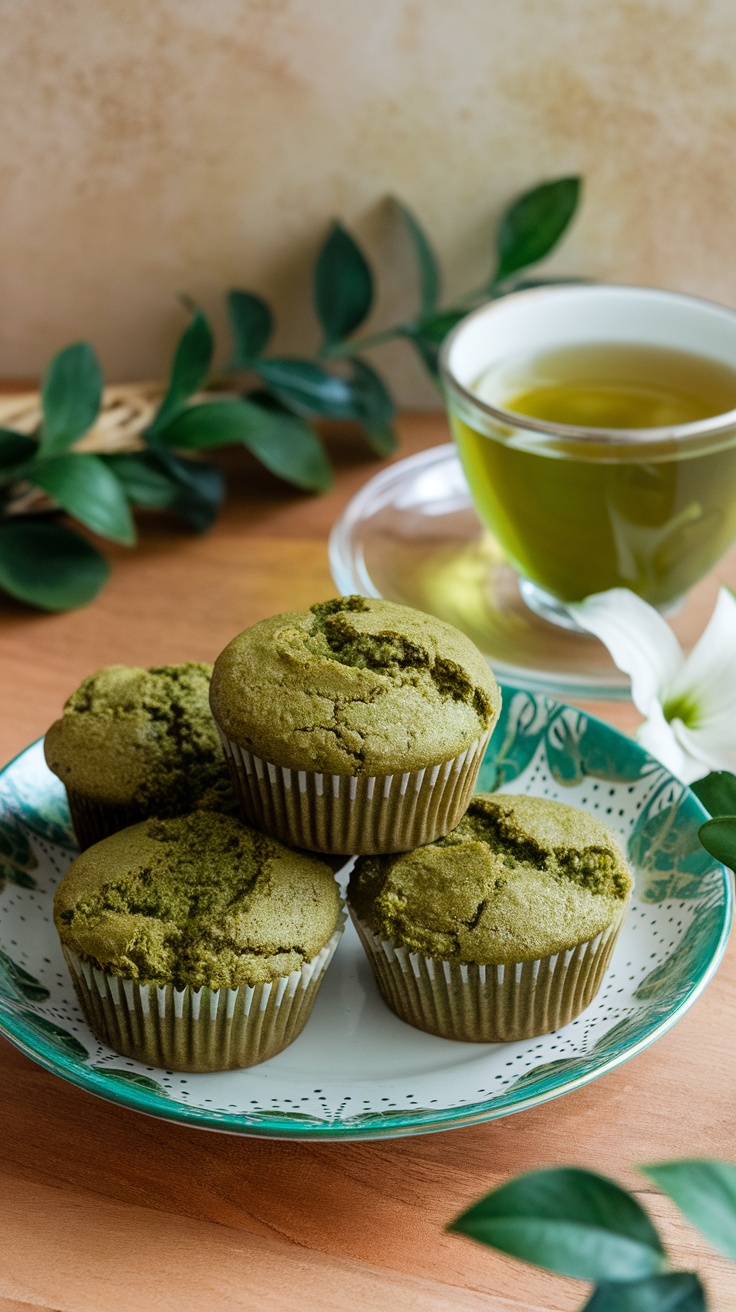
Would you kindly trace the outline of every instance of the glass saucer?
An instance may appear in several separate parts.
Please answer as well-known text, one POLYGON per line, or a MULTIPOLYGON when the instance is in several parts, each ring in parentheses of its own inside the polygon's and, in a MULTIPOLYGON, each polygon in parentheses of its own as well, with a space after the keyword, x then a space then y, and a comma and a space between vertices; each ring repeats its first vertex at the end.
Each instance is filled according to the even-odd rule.
MULTIPOLYGON (((518 577, 496 542, 479 521, 454 445, 446 444, 398 461, 374 477, 354 496, 332 530, 329 547, 332 576, 341 594, 356 593, 395 600, 424 610, 454 624, 470 636, 489 661, 496 675, 526 689, 576 697, 627 700, 630 694, 628 678, 619 672, 600 641, 553 624, 529 609, 521 595, 518 577)), ((732 552, 685 600, 677 614, 667 616, 685 650, 692 648, 712 609, 720 582, 736 579, 736 552, 732 552)))

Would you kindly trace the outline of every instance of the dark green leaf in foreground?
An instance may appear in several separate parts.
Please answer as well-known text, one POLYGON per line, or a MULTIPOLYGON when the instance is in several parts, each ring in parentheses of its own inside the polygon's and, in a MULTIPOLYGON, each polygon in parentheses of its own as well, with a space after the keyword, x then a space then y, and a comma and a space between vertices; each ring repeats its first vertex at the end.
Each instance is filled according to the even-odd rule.
POLYGON ((633 1281, 662 1271, 666 1265, 663 1245, 647 1214, 630 1194, 608 1179, 581 1169, 563 1168, 530 1172, 506 1183, 462 1214, 449 1228, 529 1263, 566 1275, 593 1281, 633 1281))
POLYGON ((344 378, 334 375, 320 365, 296 359, 272 357, 253 361, 251 367, 278 398, 285 404, 301 414, 340 419, 354 418, 354 397, 350 385, 344 378))
POLYGON ((361 423, 367 439, 374 451, 381 456, 390 454, 395 450, 398 444, 393 428, 394 407, 392 398, 378 374, 363 360, 355 358, 350 361, 352 376, 353 406, 353 417, 361 423))
POLYGON ((736 776, 727 771, 716 771, 691 784, 691 788, 712 817, 729 816, 736 816, 736 776))
POLYGON ((95 597, 108 578, 110 565, 94 546, 64 525, 46 521, 20 520, 0 525, 0 588, 20 600, 47 610, 60 611, 85 605, 95 597))
POLYGON ((496 241, 498 262, 493 282, 500 283, 518 271, 541 260, 553 250, 570 223, 578 205, 581 189, 581 178, 572 176, 541 184, 520 196, 505 211, 498 229, 496 241))
POLYGON ((69 514, 94 532, 125 545, 133 545, 135 541, 135 527, 124 488, 113 471, 101 457, 93 454, 67 453, 39 461, 31 467, 28 475, 33 483, 44 490, 69 514))
POLYGON ((429 316, 435 309, 440 291, 440 272, 434 252, 424 230, 412 212, 402 201, 394 197, 393 202, 402 218, 413 245, 416 257, 419 275, 421 316, 429 316))
POLYGON ((43 454, 65 451, 93 425, 97 417, 102 399, 103 378, 94 350, 87 342, 81 342, 69 346, 52 359, 45 373, 41 390, 43 417, 40 438, 40 449, 43 454))
POLYGON ((674 1272, 625 1283, 607 1283, 598 1285, 581 1312, 706 1312, 707 1306, 703 1287, 697 1275, 690 1272, 674 1272))
POLYGON ((360 325, 370 311, 373 295, 373 282, 370 267, 354 239, 339 222, 335 222, 319 254, 315 267, 314 288, 315 305, 326 345, 334 344, 348 336, 360 325))
POLYGON ((204 385, 208 374, 214 347, 212 332, 207 320, 201 311, 197 310, 181 337, 177 346, 173 362, 167 391, 149 431, 153 433, 159 433, 185 405, 189 398, 204 385))
POLYGON ((662 1190, 668 1195, 693 1225, 697 1227, 720 1252, 736 1262, 736 1166, 721 1161, 702 1159, 686 1159, 668 1163, 662 1163, 638 1168, 662 1190))
POLYGON ((736 869, 736 816, 714 818, 704 823, 700 828, 698 833, 701 844, 713 857, 731 869, 736 869))
POLYGON ((301 488, 311 491, 322 491, 331 485, 332 474, 322 445, 310 427, 301 418, 279 409, 267 409, 246 399, 236 400, 228 399, 188 408, 167 428, 166 441, 181 449, 203 448, 241 441, 270 471, 301 488))
POLYGON ((240 369, 247 367, 252 358, 258 356, 267 344, 273 328, 273 318, 269 307, 263 299, 254 294, 238 290, 233 290, 228 293, 227 303, 234 344, 234 354, 231 368, 240 369))
POLYGON ((9 429, 0 429, 0 470, 5 471, 32 459, 38 450, 38 442, 34 439, 9 429))

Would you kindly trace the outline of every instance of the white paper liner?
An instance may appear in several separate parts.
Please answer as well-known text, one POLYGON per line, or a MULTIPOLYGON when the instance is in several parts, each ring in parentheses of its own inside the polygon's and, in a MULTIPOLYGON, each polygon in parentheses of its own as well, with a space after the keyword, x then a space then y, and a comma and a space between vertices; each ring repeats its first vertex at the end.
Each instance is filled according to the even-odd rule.
POLYGON ((341 908, 337 929, 318 954, 298 970, 267 983, 219 989, 146 985, 97 969, 62 944, 63 951, 82 1010, 94 1034, 117 1052, 146 1064, 173 1070, 201 1072, 243 1068, 259 1064, 283 1050, 298 1036, 307 1022, 318 991, 342 935, 346 918, 341 908))
POLYGON ((372 854, 410 850, 443 836, 458 824, 469 804, 493 725, 456 758, 416 771, 384 776, 342 775, 292 769, 263 760, 220 732, 226 758, 245 820, 288 844, 320 852, 352 854, 372 854))
POLYGON ((425 956, 389 941, 379 939, 350 907, 351 916, 363 944, 380 991, 388 1006, 402 1019, 420 1029, 447 1038, 471 1042, 511 1042, 550 1033, 567 1024, 589 1006, 600 987, 628 907, 628 901, 609 927, 596 937, 564 952, 531 961, 493 965, 464 964, 425 956))

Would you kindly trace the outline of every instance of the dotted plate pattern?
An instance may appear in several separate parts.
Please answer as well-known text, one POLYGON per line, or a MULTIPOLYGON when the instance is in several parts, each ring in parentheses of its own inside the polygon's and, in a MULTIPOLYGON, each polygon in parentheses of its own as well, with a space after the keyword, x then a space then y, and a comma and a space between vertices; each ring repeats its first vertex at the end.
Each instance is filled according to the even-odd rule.
POLYGON ((603 818, 620 836, 636 875, 633 902, 601 991, 586 1012, 559 1032, 520 1043, 489 1045, 459 1043, 424 1034, 403 1023, 382 1003, 352 924, 346 930, 304 1033, 287 1050, 260 1066, 244 1071, 185 1076, 124 1059, 96 1040, 81 1016, 52 922, 53 891, 76 854, 63 787, 45 766, 41 742, 28 748, 0 774, 0 1033, 42 1066, 82 1088, 139 1111, 220 1131, 274 1137, 328 1139, 378 1138, 430 1132, 488 1120, 536 1105, 595 1079, 652 1043, 684 1014, 712 977, 724 950, 731 922, 733 900, 730 874, 701 848, 696 831, 707 815, 694 795, 635 743, 592 716, 545 696, 504 686, 503 712, 485 755, 477 788, 550 797, 580 806, 603 818))

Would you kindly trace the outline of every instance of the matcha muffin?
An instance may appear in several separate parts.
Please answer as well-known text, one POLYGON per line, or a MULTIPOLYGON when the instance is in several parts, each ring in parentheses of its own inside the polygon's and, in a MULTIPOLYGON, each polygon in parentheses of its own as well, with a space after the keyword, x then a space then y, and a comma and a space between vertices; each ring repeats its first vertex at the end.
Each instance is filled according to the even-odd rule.
POLYGON ((342 931, 344 918, 338 886, 328 865, 309 855, 295 852, 243 825, 236 817, 203 811, 167 819, 150 819, 104 839, 78 856, 56 891, 53 916, 81 1007, 96 1036, 122 1054, 167 1069, 205 1071, 246 1067, 261 1062, 285 1048, 302 1031, 342 931))
POLYGON ((266 619, 239 634, 217 658, 212 679, 211 703, 245 819, 297 846, 324 852, 369 853, 406 850, 437 838, 457 824, 471 797, 486 745, 500 711, 500 693, 489 667, 473 643, 455 628, 421 612, 389 601, 352 596, 313 605, 308 611, 282 614, 266 619))
POLYGON ((44 741, 47 765, 65 783, 73 825, 82 849, 118 830, 153 815, 172 816, 198 808, 235 812, 236 806, 216 727, 209 709, 210 664, 188 663, 147 669, 120 665, 108 666, 87 677, 65 705, 62 717, 51 726, 44 741))
POLYGON ((403 1019, 417 1027, 448 1038, 485 1042, 514 1041, 546 1033, 565 1025, 589 1005, 599 988, 627 908, 632 879, 625 859, 609 829, 585 811, 546 799, 478 793, 458 826, 443 839, 408 853, 360 858, 350 878, 348 905, 385 1001, 403 1019))

